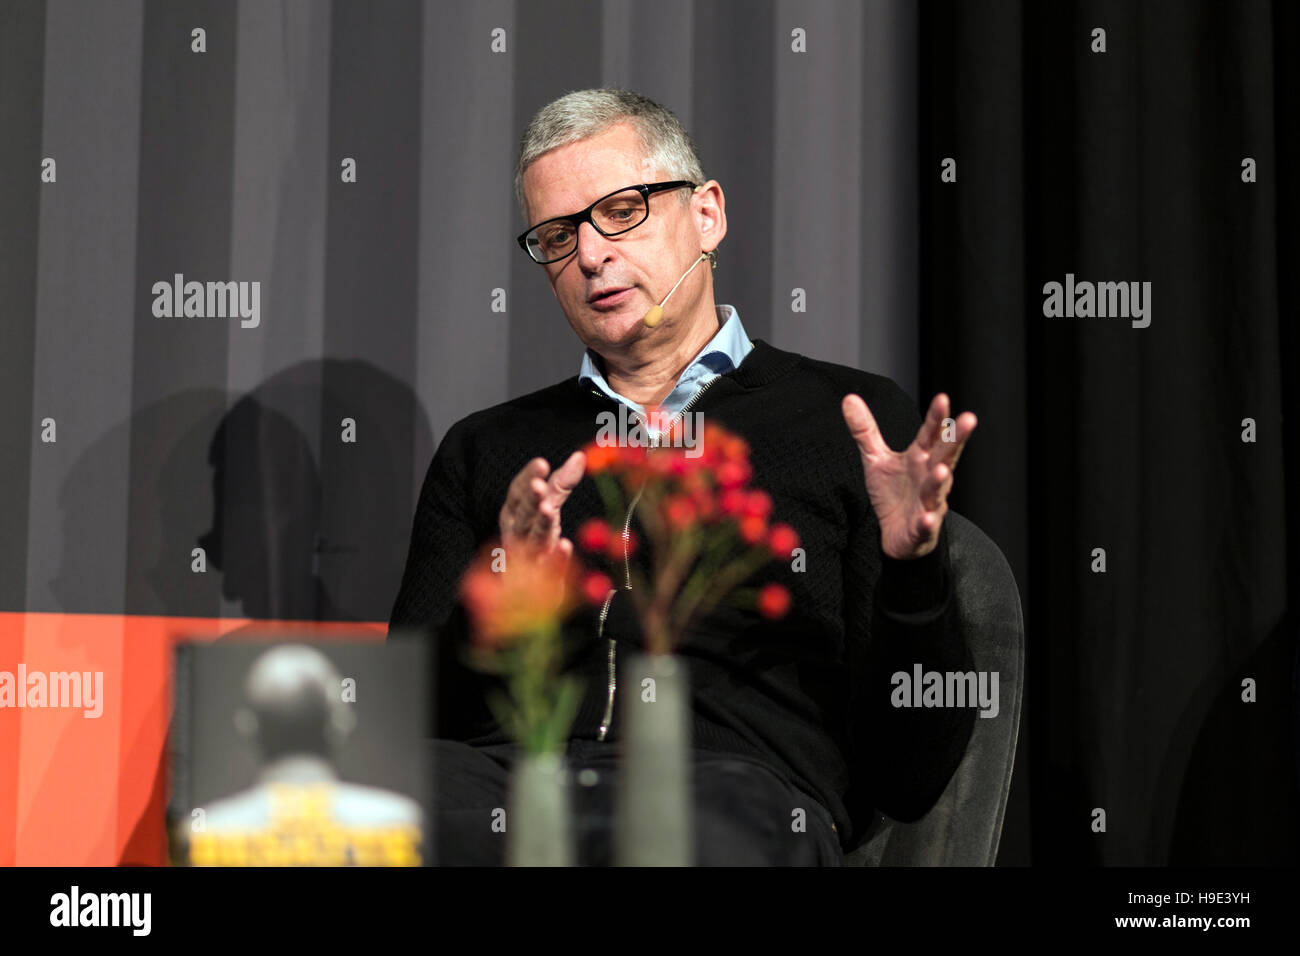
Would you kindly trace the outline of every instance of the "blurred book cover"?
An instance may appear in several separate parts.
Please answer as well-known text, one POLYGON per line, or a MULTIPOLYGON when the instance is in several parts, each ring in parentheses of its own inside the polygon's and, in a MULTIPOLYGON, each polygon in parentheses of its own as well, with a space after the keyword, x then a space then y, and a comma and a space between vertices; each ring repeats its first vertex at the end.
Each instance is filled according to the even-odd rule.
POLYGON ((426 645, 414 637, 394 634, 384 644, 336 637, 320 642, 248 635, 237 641, 179 644, 174 659, 174 709, 170 728, 169 853, 173 866, 416 866, 432 864, 432 771, 424 738, 430 711, 426 645))

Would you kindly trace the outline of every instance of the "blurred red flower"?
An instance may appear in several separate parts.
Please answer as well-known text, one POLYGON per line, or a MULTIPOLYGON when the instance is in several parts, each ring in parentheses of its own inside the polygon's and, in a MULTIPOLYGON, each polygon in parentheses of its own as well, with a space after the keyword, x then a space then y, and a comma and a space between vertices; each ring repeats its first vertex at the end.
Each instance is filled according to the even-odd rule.
POLYGON ((593 442, 584 449, 586 458, 586 471, 591 474, 603 473, 611 469, 619 459, 619 448, 615 446, 597 444, 593 442))
MULTIPOLYGON (((636 534, 622 532, 629 507, 636 507, 653 556, 654 579, 642 581, 635 565, 629 567, 633 595, 653 653, 670 653, 697 618, 711 609, 765 562, 788 558, 799 543, 798 533, 788 524, 769 525, 775 507, 768 491, 748 486, 754 475, 748 441, 709 421, 694 433, 695 443, 688 448, 678 442, 677 427, 683 416, 665 416, 658 407, 649 407, 644 418, 649 425, 658 425, 659 439, 651 445, 588 446, 588 460, 608 511, 608 523, 593 519, 580 527, 577 541, 587 552, 603 554, 619 564, 639 548, 636 534)), ((761 589, 758 612, 776 618, 788 612, 792 598, 787 588, 774 583, 761 589)), ((601 587, 588 576, 588 600, 594 600, 601 587)))
POLYGON ((772 498, 764 491, 756 489, 750 492, 745 500, 744 511, 745 515, 758 517, 766 519, 772 510, 772 498))
POLYGON ((722 513, 730 517, 738 517, 743 513, 747 500, 745 492, 739 488, 728 488, 720 495, 720 504, 722 513))
POLYGON ((772 526, 768 536, 768 545, 774 557, 781 559, 790 557, 795 548, 799 546, 800 539, 796 531, 788 524, 780 523, 772 526))
POLYGON ((583 581, 583 590, 585 599, 591 604, 603 604, 613 586, 610 578, 605 574, 598 572, 588 572, 583 581))
POLYGON ((638 543, 636 535, 629 530, 625 536, 622 532, 612 533, 605 547, 605 553, 610 561, 622 561, 625 555, 630 556, 636 552, 638 543))
POLYGON ((739 523, 740 536, 745 543, 751 545, 757 545, 764 541, 767 534, 767 526, 764 518, 753 516, 743 516, 739 523))
POLYGON ((759 591, 757 605, 759 611, 765 618, 774 619, 783 617, 789 610, 791 603, 791 597, 789 592, 783 585, 774 582, 764 585, 759 591))
POLYGON ((585 522, 578 530, 578 545, 588 552, 597 553, 605 551, 613 535, 611 527, 605 520, 598 518, 592 518, 585 522))
POLYGON ((685 530, 693 523, 697 516, 697 511, 694 501, 686 495, 674 495, 667 499, 664 504, 665 518, 670 526, 679 530, 685 530))

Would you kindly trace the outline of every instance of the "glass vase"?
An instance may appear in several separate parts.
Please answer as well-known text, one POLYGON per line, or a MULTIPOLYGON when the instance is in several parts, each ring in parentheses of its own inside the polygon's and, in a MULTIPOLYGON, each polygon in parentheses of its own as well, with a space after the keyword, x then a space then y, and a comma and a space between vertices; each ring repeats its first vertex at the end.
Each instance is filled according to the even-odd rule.
POLYGON ((532 754, 524 752, 517 758, 511 776, 506 825, 507 841, 506 866, 574 866, 574 854, 568 770, 563 756, 557 753, 532 754))
POLYGON ((624 866, 689 866, 693 864, 693 813, 690 750, 690 692, 687 661, 677 655, 631 654, 625 673, 629 687, 622 699, 622 755, 617 798, 615 863, 624 866))

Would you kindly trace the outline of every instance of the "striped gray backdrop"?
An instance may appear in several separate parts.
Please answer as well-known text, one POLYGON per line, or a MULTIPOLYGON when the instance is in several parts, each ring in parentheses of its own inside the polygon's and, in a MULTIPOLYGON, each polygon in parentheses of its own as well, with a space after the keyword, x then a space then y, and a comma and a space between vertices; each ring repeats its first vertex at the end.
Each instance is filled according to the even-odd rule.
POLYGON ((916 16, 909 2, 755 0, 358 2, 303 0, 219 2, 52 0, 0 5, 0 182, 0 301, 4 310, 0 379, 5 465, 0 474, 0 611, 49 611, 386 621, 399 582, 415 500, 436 442, 463 415, 574 374, 582 351, 537 268, 512 241, 521 228, 511 192, 515 148, 537 108, 572 88, 623 85, 673 108, 698 142, 706 174, 724 186, 730 227, 715 276, 719 301, 736 305, 749 332, 781 347, 887 374, 916 397, 916 16), (189 280, 260 281, 261 325, 245 329, 237 319, 154 317, 152 286, 179 273, 189 280), (218 573, 192 574, 190 551, 201 543, 218 573), (807 313, 790 311, 791 288, 807 289, 807 313), (357 183, 339 181, 344 157, 357 159, 357 183), (342 418, 356 420, 356 443, 340 442, 342 418), (806 30, 807 53, 791 52, 793 29, 806 30), (193 28, 206 30, 206 53, 191 52, 193 28), (43 158, 56 160, 56 182, 40 181, 43 158), (495 288, 506 290, 507 312, 491 311, 495 288), (505 30, 505 52, 491 49, 495 29, 505 30), (41 440, 52 418, 57 442, 41 440))

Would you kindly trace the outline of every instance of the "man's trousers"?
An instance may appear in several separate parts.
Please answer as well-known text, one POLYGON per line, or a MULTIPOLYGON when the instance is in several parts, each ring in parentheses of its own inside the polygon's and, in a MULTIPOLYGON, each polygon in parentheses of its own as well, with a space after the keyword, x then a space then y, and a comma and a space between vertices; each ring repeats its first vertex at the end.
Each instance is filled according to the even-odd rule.
MULTIPOLYGON (((812 797, 788 783, 760 761, 745 756, 696 749, 692 751, 695 847, 695 866, 842 866, 843 854, 829 811, 812 797)), ((507 835, 493 829, 494 811, 505 807, 511 768, 518 751, 513 743, 476 747, 454 741, 431 739, 435 786, 435 865, 503 865, 507 835)), ((570 740, 567 752, 577 865, 598 866, 612 865, 619 743, 615 741, 570 740)))

